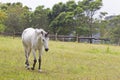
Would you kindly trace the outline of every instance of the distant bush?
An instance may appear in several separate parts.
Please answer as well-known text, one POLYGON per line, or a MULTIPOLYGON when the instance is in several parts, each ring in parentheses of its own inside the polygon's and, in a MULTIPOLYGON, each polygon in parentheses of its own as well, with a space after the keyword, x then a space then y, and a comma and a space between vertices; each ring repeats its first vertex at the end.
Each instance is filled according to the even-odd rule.
POLYGON ((6 26, 2 24, 0 24, 0 32, 4 32, 5 30, 6 26))

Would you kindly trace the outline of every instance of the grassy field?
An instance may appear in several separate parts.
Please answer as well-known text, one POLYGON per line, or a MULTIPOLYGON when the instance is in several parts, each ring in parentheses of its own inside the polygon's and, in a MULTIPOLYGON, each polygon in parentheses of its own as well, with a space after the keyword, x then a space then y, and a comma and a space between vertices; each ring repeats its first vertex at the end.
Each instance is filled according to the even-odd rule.
MULTIPOLYGON (((10 37, 4 37, 0 36, 0 80, 119 80, 120 78, 120 47, 117 46, 103 45, 88 44, 84 43, 68 42, 50 41, 49 45, 50 49, 48 52, 44 52, 43 56, 42 57, 42 68, 43 72, 39 73, 38 70, 38 64, 36 64, 36 68, 34 71, 30 70, 26 70, 24 65, 25 61, 24 53, 22 44, 20 38, 16 38, 14 39, 10 37)), ((30 58, 30 64, 32 67, 33 60, 33 56, 31 53, 30 58)))

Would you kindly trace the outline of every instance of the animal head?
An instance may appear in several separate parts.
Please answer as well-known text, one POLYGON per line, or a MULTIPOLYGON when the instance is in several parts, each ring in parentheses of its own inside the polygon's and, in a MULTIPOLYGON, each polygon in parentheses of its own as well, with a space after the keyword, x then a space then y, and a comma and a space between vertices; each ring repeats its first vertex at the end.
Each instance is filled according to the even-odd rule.
POLYGON ((49 49, 48 46, 49 36, 48 38, 49 32, 47 32, 42 29, 36 29, 36 31, 38 35, 39 39, 41 39, 42 44, 43 43, 45 50, 46 51, 50 50, 49 49))

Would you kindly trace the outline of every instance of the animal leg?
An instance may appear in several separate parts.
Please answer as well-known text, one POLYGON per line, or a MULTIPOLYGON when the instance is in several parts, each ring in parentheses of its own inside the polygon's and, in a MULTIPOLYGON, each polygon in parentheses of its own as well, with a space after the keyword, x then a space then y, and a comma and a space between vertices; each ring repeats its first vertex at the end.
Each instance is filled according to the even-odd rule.
POLYGON ((35 54, 36 50, 33 50, 34 61, 33 66, 31 69, 34 70, 37 60, 36 59, 36 52, 35 54))
POLYGON ((39 66, 38 70, 41 71, 41 55, 38 60, 39 62, 39 66))
POLYGON ((25 65, 27 66, 25 66, 28 70, 30 68, 29 65, 29 60, 28 62, 29 55, 27 54, 29 54, 27 49, 25 49, 25 54, 26 60, 25 65))
POLYGON ((37 60, 34 60, 33 67, 30 69, 34 70, 37 60))
POLYGON ((39 51, 39 60, 38 58, 39 63, 39 67, 38 68, 39 72, 41 72, 41 59, 42 61, 41 57, 43 50, 43 49, 42 47, 39 51))

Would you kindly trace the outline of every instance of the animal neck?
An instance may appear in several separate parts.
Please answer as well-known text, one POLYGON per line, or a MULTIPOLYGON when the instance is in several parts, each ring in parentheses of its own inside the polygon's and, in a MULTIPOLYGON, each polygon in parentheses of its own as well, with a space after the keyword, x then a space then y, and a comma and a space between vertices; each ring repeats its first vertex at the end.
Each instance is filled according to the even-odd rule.
POLYGON ((37 38, 38 43, 42 43, 42 38, 40 37, 37 38))

